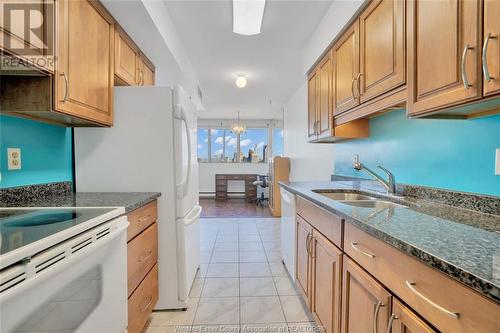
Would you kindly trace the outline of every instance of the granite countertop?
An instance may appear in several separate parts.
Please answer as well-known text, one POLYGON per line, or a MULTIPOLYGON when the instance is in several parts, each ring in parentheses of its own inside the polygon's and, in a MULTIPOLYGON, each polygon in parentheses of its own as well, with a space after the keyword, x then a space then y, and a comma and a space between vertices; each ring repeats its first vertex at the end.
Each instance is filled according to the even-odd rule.
POLYGON ((58 195, 53 195, 45 197, 31 198, 25 201, 2 202, 2 207, 124 207, 127 213, 136 209, 160 197, 162 193, 156 192, 77 192, 58 195))
MULTIPOLYGON (((415 197, 389 197, 381 185, 372 181, 333 181, 331 182, 279 182, 282 187, 344 218, 346 222, 354 225, 375 237, 395 247, 422 262, 446 274, 500 304, 500 215, 489 214, 448 205, 415 197), (389 208, 376 208, 354 207, 329 198, 312 191, 316 189, 327 190, 362 191, 371 193, 375 196, 397 202, 406 206, 397 206, 389 208)), ((488 197, 489 202, 495 201, 498 197, 488 197)))

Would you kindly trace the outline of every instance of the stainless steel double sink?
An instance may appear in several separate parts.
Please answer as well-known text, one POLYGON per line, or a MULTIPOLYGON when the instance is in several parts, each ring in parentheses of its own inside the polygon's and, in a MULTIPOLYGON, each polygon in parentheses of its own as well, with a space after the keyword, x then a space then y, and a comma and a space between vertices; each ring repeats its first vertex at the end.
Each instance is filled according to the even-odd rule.
POLYGON ((405 207, 404 205, 400 204, 380 198, 374 197, 367 193, 359 192, 337 191, 331 190, 316 189, 312 191, 330 199, 340 202, 344 204, 356 207, 373 208, 382 208, 401 207, 405 207))

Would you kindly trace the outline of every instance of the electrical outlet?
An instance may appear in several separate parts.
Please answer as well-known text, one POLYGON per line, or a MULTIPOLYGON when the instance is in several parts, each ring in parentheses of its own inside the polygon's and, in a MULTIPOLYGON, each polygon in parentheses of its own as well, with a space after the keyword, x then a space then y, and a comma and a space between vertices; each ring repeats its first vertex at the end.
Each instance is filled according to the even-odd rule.
POLYGON ((7 148, 8 162, 8 170, 20 170, 21 168, 21 149, 19 148, 7 148))
POLYGON ((497 148, 496 151, 495 173, 495 175, 500 175, 500 148, 497 148))

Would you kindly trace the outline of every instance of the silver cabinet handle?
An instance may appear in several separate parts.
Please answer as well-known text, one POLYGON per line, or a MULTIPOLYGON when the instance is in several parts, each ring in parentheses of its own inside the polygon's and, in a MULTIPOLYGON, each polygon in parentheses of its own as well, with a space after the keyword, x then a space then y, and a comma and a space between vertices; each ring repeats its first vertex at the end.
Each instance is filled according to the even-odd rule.
POLYGON ((143 304, 140 309, 142 311, 140 312, 145 312, 148 308, 152 302, 153 298, 153 296, 149 296, 143 304))
POLYGON ((463 51, 461 61, 461 73, 463 84, 465 89, 468 89, 473 86, 471 84, 470 86, 468 79, 466 71, 466 61, 467 51, 470 50, 475 49, 472 47, 470 47, 467 43, 463 51))
POLYGON ((67 75, 64 72, 59 75, 63 76, 65 83, 65 92, 63 100, 60 102, 64 102, 67 101, 68 96, 69 84, 67 75))
POLYGON ((494 78, 490 76, 487 63, 487 52, 489 41, 490 39, 494 39, 497 37, 490 34, 492 33, 488 33, 484 41, 482 52, 482 66, 484 77, 487 82, 492 81, 490 80, 494 78))
POLYGON ((357 77, 356 78, 357 86, 358 94, 357 98, 360 98, 361 97, 360 84, 360 78, 363 74, 362 73, 358 73, 357 77))
POLYGON ((356 97, 354 93, 354 82, 356 81, 356 77, 353 76, 352 78, 351 85, 351 92, 353 99, 356 99, 356 97))
POLYGON ((380 308, 385 305, 383 305, 382 301, 378 301, 378 303, 377 303, 374 311, 373 322, 373 333, 377 333, 378 331, 378 319, 380 308))
POLYGON ((316 126, 316 135, 319 135, 320 133, 320 121, 316 121, 317 125, 316 126))
POLYGON ((387 328, 386 333, 391 333, 392 329, 392 325, 394 320, 396 319, 400 319, 394 314, 391 314, 390 318, 389 319, 387 328))
POLYGON ((428 303, 432 306, 451 317, 455 319, 459 319, 459 313, 453 312, 446 309, 440 306, 432 301, 420 292, 414 287, 416 283, 408 281, 406 281, 406 284, 409 289, 415 294, 428 303))
POLYGON ((370 258, 375 258, 375 255, 372 254, 364 251, 358 248, 359 243, 355 242, 351 242, 351 247, 355 250, 370 258))
POLYGON ((309 244, 311 235, 311 233, 308 233, 307 237, 306 238, 306 251, 308 255, 309 257, 310 255, 310 248, 309 244))
POLYGON ((137 258, 137 261, 140 262, 146 261, 148 259, 152 256, 152 252, 151 250, 146 252, 148 253, 145 256, 137 258))

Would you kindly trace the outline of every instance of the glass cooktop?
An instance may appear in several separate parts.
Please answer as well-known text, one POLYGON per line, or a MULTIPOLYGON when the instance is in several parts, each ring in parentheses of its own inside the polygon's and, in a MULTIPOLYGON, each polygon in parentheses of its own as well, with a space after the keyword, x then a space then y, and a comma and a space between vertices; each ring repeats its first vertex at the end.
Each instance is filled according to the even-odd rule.
POLYGON ((116 208, 71 208, 0 208, 0 255, 1 255, 59 232, 75 226, 112 211, 116 208))

